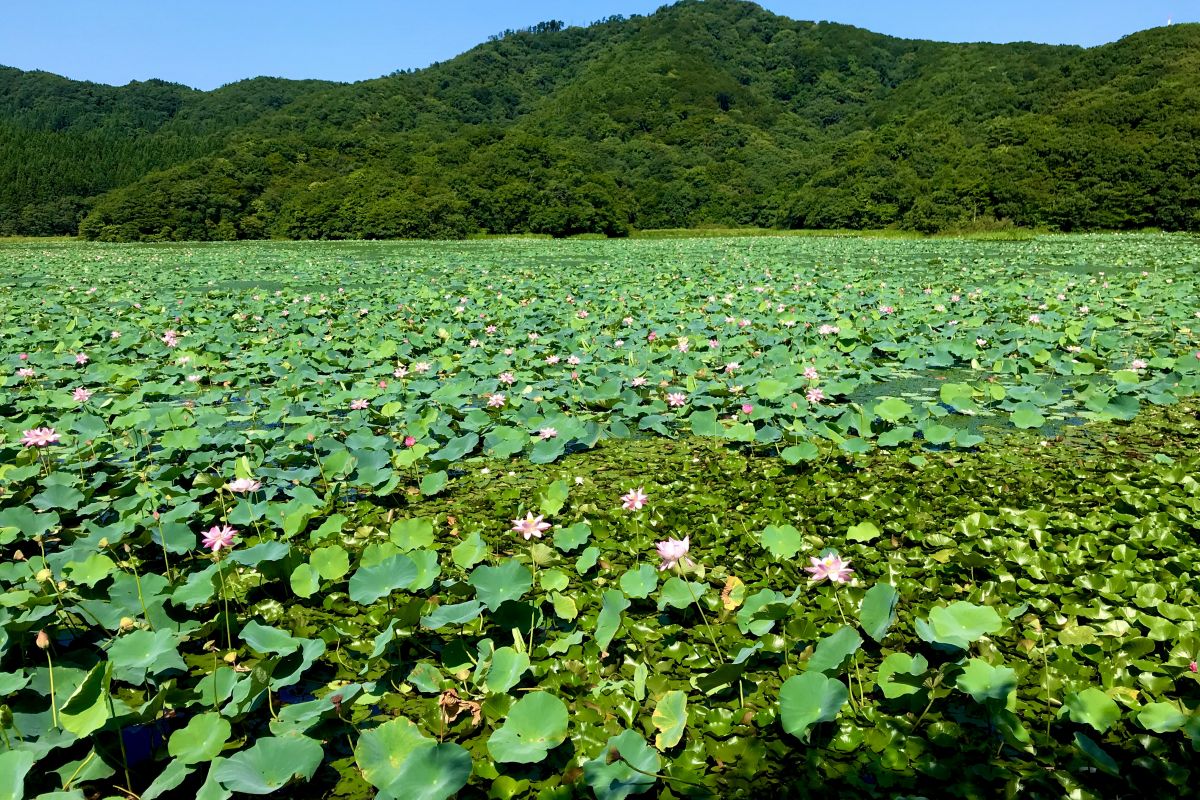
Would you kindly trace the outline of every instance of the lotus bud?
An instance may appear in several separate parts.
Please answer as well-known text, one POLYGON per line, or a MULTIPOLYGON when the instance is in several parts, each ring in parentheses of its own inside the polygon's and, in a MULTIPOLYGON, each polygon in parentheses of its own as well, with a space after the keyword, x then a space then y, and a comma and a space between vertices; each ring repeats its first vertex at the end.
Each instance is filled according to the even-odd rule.
POLYGON ((21 550, 17 550, 13 555, 13 560, 19 562, 25 561, 26 557, 21 550))
POLYGON ((57 585, 59 590, 63 591, 67 590, 68 586, 67 582, 64 580, 60 580, 57 585))
POLYGON ((35 578, 39 583, 44 582, 51 581, 53 577, 52 571, 48 568, 44 568, 36 574, 35 578))
POLYGON ((44 630, 40 630, 37 635, 35 641, 37 647, 44 650, 49 648, 50 640, 47 634, 44 630))

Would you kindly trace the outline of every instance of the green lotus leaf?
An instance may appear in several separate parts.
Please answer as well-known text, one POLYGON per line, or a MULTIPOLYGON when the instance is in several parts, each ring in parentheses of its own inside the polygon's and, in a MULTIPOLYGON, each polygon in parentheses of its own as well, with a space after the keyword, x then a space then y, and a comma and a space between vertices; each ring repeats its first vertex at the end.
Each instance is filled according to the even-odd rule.
POLYGON ((803 539, 800 533, 793 525, 767 525, 759 535, 760 544, 770 552, 776 559, 789 560, 794 558, 804 546, 803 539))
POLYGON ((367 782, 379 790, 376 796, 384 800, 444 800, 454 795, 467 783, 472 771, 471 755, 457 743, 440 743, 422 734, 415 724, 405 717, 390 720, 375 728, 362 733, 354 750, 355 761, 367 782))
POLYGON ((863 630, 869 637, 877 642, 881 642, 896 619, 899 596, 894 587, 886 583, 877 583, 865 593, 859 611, 859 621, 863 630))
POLYGON ((635 731, 626 730, 609 738, 603 750, 594 758, 586 762, 583 767, 585 782, 592 788, 597 800, 624 800, 628 797, 648 791, 658 782, 653 775, 659 772, 662 762, 657 752, 647 744, 646 740, 635 731), (613 759, 610 754, 614 751, 620 755, 620 759, 613 759))
POLYGON ((941 606, 931 609, 927 620, 918 619, 915 626, 918 636, 925 641, 964 650, 984 635, 998 632, 1003 624, 999 615, 991 606, 981 606, 962 601, 956 601, 948 606, 941 606))
POLYGON ((259 738, 250 748, 237 752, 215 767, 214 778, 228 790, 253 795, 263 795, 272 793, 295 780, 306 781, 312 777, 324 757, 324 752, 319 742, 301 735, 259 738))
POLYGON ((562 743, 566 738, 568 727, 568 710, 562 700, 547 692, 540 691, 529 693, 513 704, 503 725, 490 736, 487 742, 488 753, 497 761, 507 763, 536 763, 542 761, 551 749, 562 743))
POLYGON ((809 739, 812 727, 819 723, 833 721, 848 698, 848 690, 844 684, 817 671, 809 671, 786 680, 780 689, 780 720, 785 731, 805 742, 809 739))
POLYGON ((508 559, 497 566, 482 565, 475 568, 468 578, 468 583, 475 588, 477 598, 492 611, 496 611, 503 602, 520 599, 532 586, 532 574, 529 569, 514 559, 508 559))
POLYGON ((230 722, 215 712, 209 712, 193 717, 186 726, 172 733, 168 743, 168 753, 183 764, 192 764, 210 761, 221 753, 232 732, 230 722))
POLYGON ((1102 734, 1113 726, 1121 717, 1120 708, 1112 698, 1100 688, 1090 687, 1080 691, 1066 695, 1060 715, 1067 715, 1072 721, 1090 726, 1102 734))
POLYGON ((654 747, 660 751, 665 751, 674 747, 681 739, 688 721, 687 706, 687 693, 677 690, 673 690, 665 693, 656 703, 652 715, 652 722, 658 732, 655 736, 654 747))

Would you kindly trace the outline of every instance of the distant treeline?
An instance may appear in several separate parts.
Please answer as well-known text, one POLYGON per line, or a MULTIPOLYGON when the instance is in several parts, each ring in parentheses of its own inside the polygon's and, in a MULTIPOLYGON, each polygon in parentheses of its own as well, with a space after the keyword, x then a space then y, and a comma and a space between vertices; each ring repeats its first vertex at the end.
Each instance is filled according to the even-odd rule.
POLYGON ((614 17, 580 29, 552 22, 502 34, 448 62, 353 85, 257 78, 205 93, 155 80, 116 88, 0 68, 0 234, 71 234, 111 241, 264 238, 454 238, 479 232, 622 235, 633 229, 739 226, 794 228, 900 228, 925 232, 1006 224, 1062 230, 1200 227, 1200 24, 1153 29, 1101 47, 959 44, 897 39, 842 25, 793 21, 739 0, 687 0, 648 16, 614 17))

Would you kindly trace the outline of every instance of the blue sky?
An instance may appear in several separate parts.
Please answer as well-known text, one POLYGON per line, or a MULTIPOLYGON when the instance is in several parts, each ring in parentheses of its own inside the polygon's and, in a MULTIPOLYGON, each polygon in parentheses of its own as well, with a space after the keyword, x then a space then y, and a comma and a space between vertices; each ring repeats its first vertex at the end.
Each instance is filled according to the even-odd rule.
MULTIPOLYGON (((0 31, 0 64, 27 69, 41 69, 79 79, 115 84, 156 77, 206 89, 255 75, 354 81, 448 59, 504 29, 525 27, 550 18, 580 25, 614 14, 649 14, 662 4, 662 0, 574 0, 568 2, 473 0, 439 0, 433 3, 378 0, 75 0, 0 0, 4 7, 0 31)), ((1138 30, 1174 22, 1200 22, 1200 0, 1006 0, 990 3, 914 0, 765 0, 759 3, 773 12, 798 19, 838 21, 897 36, 954 41, 1029 41, 1094 45, 1114 40, 1138 30)))

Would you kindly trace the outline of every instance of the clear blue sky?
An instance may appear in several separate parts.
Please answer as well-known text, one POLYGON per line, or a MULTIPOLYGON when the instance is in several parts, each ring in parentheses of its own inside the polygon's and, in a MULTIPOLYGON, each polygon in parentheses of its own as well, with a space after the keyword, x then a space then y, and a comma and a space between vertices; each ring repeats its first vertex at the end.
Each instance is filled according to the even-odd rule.
MULTIPOLYGON (((525 27, 550 18, 581 26, 610 14, 648 14, 664 3, 660 0, 572 0, 568 2, 481 0, 434 0, 430 3, 387 0, 0 0, 0 64, 26 69, 42 69, 77 79, 116 84, 155 77, 206 89, 255 75, 354 81, 448 59, 504 29, 525 27)), ((1200 22, 1200 0, 1001 0, 997 2, 906 0, 763 0, 759 5, 794 19, 838 21, 897 36, 954 41, 1029 41, 1091 45, 1112 41, 1135 31, 1166 24, 1172 16, 1176 22, 1200 22)))

